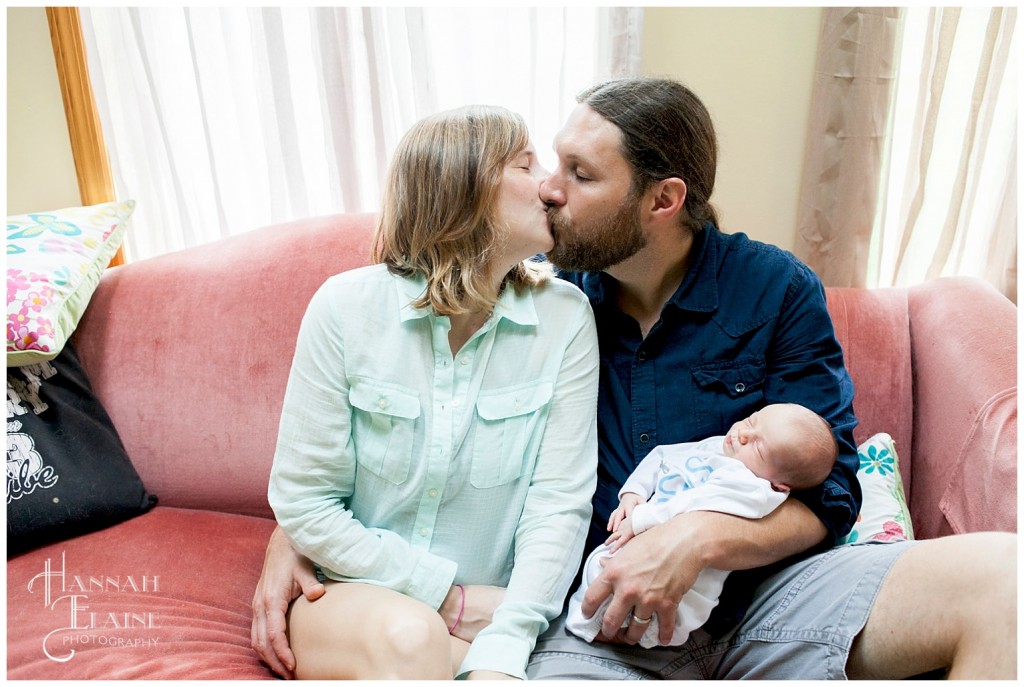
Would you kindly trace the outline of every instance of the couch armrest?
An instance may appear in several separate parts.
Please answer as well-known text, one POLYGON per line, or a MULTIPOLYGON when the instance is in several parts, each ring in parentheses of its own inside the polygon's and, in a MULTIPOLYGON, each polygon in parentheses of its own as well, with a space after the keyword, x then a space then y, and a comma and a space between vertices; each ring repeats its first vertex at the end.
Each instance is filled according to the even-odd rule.
POLYGON ((945 534, 989 530, 1016 531, 1017 308, 1014 304, 980 279, 961 277, 940 279, 908 289, 913 368, 914 419, 913 442, 913 486, 909 498, 915 530, 920 537, 933 537, 945 534))

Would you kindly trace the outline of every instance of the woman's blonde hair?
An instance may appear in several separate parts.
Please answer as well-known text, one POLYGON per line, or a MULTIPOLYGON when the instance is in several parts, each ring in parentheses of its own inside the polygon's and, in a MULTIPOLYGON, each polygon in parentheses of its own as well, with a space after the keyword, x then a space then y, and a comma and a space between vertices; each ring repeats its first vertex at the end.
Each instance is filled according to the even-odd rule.
MULTIPOLYGON (((382 205, 373 242, 372 255, 374 262, 386 264, 391 272, 405 276, 420 272, 427 278, 427 291, 413 305, 417 307, 432 306, 439 315, 452 315, 493 308, 501 292, 493 288, 489 258, 508 234, 496 212, 505 165, 529 145, 529 132, 521 116, 504 108, 492 106, 468 106, 439 113, 419 121, 402 138, 392 158, 383 193, 382 205)), ((519 263, 505 276, 502 287, 509 282, 517 289, 540 283, 551 273, 532 262, 519 263)))

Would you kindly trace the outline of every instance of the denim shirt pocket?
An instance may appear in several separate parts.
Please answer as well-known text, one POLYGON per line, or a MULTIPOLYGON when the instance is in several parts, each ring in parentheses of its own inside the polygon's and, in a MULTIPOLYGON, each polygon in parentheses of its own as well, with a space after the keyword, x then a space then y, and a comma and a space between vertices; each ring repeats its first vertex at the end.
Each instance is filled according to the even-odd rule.
POLYGON ((766 363, 762 357, 746 357, 732 360, 710 362, 692 368, 695 391, 694 414, 701 437, 722 434, 735 422, 740 420, 764 405, 764 386, 766 379, 766 363))
POLYGON ((482 392, 476 403, 477 418, 470 481, 473 486, 479 488, 488 488, 502 485, 517 479, 521 476, 530 438, 543 408, 550 403, 553 393, 553 385, 548 382, 501 388, 488 392, 482 392))
POLYGON ((421 413, 419 398, 416 391, 391 383, 368 379, 353 380, 348 399, 353 408, 352 435, 356 451, 356 460, 360 466, 392 483, 401 484, 408 478, 414 444, 415 424, 421 413))

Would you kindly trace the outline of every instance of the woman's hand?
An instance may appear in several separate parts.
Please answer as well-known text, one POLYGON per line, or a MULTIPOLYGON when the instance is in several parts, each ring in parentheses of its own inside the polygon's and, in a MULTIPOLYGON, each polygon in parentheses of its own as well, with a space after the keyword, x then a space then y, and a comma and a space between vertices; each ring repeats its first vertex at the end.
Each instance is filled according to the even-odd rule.
POLYGON ((449 629, 456 623, 461 607, 462 615, 452 634, 456 637, 470 643, 476 638, 477 634, 491 623, 494 611, 504 599, 505 588, 486 585, 464 585, 464 601, 462 591, 453 584, 438 611, 449 629))
POLYGON ((311 602, 324 595, 324 585, 317 580, 310 561, 296 552, 281 528, 276 528, 271 536, 266 552, 263 570, 252 601, 253 618, 251 632, 251 646, 265 663, 277 674, 288 679, 294 677, 295 658, 290 648, 286 631, 286 613, 291 602, 302 593, 311 602))

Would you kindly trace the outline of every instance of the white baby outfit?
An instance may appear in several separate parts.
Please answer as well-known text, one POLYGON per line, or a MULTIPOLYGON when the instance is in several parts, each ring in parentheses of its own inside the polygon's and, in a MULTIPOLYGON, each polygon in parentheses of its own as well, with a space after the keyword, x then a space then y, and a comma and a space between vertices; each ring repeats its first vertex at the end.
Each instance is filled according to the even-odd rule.
MULTIPOLYGON (((639 464, 618 494, 633 493, 650 499, 636 506, 630 516, 635 536, 681 513, 697 510, 714 511, 750 518, 762 518, 785 501, 786 494, 772 490, 770 482, 757 476, 739 461, 722 454, 723 435, 699 441, 657 447, 639 464)), ((717 604, 728 571, 706 568, 698 576, 693 586, 682 598, 677 610, 675 628, 670 645, 682 645, 693 630, 704 624, 717 604)), ((599 560, 608 556, 610 547, 602 545, 590 554, 584 565, 581 587, 570 598, 566 626, 573 634, 592 642, 599 632, 604 613, 611 601, 610 595, 589 620, 582 615, 581 606, 585 591, 603 569, 599 560)), ((659 626, 656 617, 648 626, 639 642, 644 649, 658 646, 659 626)))

